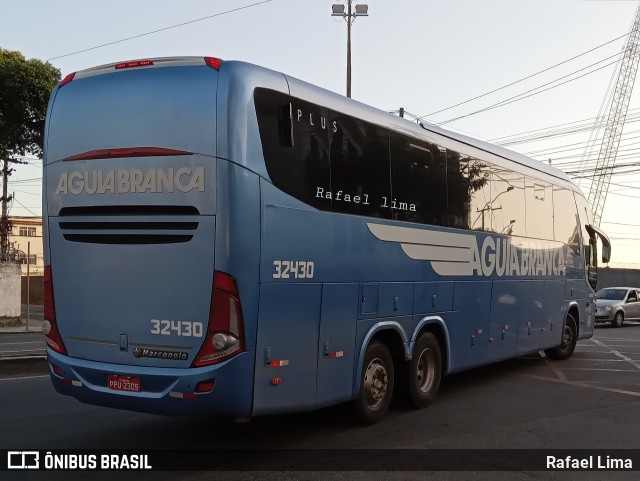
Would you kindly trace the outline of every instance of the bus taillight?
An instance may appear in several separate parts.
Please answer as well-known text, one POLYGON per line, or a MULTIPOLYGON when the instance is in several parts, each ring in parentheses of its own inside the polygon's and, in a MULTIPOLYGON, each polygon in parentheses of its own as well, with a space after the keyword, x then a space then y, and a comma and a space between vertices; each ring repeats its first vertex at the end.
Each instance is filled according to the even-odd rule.
POLYGON ((204 343, 193 363, 192 367, 199 367, 214 364, 230 358, 244 351, 243 320, 240 300, 236 280, 228 274, 220 272, 214 272, 214 282, 211 299, 211 304, 207 335, 204 343))
POLYGON ((44 272, 43 291, 43 299, 44 307, 43 312, 44 321, 42 327, 42 331, 48 346, 52 349, 61 354, 67 354, 66 350, 63 343, 57 326, 53 293, 52 272, 50 266, 45 266, 44 272))
POLYGON ((218 58, 210 57, 204 57, 206 65, 216 70, 219 70, 222 62, 222 60, 218 58))
POLYGON ((61 80, 59 84, 59 88, 60 88, 72 81, 74 78, 76 73, 75 72, 71 72, 73 73, 68 74, 65 78, 61 80))
POLYGON ((139 60, 137 61, 131 61, 119 63, 115 65, 115 69, 119 69, 134 68, 139 67, 152 66, 153 62, 149 60, 139 60))

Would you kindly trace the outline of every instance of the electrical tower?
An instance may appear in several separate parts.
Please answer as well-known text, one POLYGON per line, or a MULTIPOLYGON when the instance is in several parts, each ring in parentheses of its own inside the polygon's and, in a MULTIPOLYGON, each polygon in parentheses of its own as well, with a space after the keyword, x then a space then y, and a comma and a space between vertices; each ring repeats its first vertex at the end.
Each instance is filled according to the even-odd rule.
POLYGON ((633 24, 629 35, 623 49, 624 54, 620 62, 620 69, 616 71, 617 79, 615 83, 609 110, 606 116, 604 135, 591 181, 591 185, 588 195, 589 202, 593 210, 595 227, 599 227, 601 220, 622 133, 640 59, 640 4, 636 11, 633 24))

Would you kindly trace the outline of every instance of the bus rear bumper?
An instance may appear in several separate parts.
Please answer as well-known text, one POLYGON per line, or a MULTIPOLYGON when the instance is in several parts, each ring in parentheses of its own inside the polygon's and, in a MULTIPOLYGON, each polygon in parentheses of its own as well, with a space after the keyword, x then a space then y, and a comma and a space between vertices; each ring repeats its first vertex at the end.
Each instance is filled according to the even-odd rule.
POLYGON ((254 352, 244 352, 225 362, 211 366, 183 369, 140 367, 106 363, 73 358, 58 354, 47 347, 47 352, 51 380, 57 392, 73 397, 84 403, 127 410, 166 415, 250 416, 252 411, 254 352), (139 379, 140 385, 140 392, 123 391, 110 389, 107 380, 110 375, 122 376, 139 379), (197 385, 213 381, 213 389, 202 393, 196 393, 197 385))

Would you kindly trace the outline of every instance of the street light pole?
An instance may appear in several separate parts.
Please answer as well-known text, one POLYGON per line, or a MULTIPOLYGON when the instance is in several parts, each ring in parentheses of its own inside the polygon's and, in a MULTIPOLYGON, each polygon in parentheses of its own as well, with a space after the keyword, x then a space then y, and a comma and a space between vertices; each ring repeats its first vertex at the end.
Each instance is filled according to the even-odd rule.
POLYGON ((347 44, 347 77, 346 94, 348 98, 351 98, 351 29, 353 21, 352 18, 352 0, 348 0, 348 8, 347 23, 348 27, 347 44))
POLYGON ((345 5, 341 4, 332 4, 332 16, 340 16, 344 18, 347 23, 348 30, 347 37, 347 80, 346 93, 347 97, 351 98, 351 27, 357 16, 368 16, 368 5, 362 4, 352 5, 354 0, 345 0, 347 3, 347 10, 345 13, 345 5), (355 6, 355 11, 351 8, 355 6))

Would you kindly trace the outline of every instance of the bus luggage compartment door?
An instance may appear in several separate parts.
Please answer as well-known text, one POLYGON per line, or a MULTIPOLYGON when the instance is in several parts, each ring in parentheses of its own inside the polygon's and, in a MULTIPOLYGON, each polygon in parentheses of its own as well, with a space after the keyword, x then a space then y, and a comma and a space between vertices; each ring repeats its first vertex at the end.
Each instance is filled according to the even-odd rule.
POLYGON ((260 287, 259 316, 257 334, 254 403, 253 414, 263 414, 297 410, 306 410, 315 408, 318 338, 318 329, 320 317, 321 294, 322 284, 265 284, 260 287))

